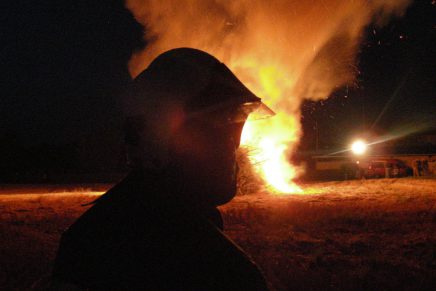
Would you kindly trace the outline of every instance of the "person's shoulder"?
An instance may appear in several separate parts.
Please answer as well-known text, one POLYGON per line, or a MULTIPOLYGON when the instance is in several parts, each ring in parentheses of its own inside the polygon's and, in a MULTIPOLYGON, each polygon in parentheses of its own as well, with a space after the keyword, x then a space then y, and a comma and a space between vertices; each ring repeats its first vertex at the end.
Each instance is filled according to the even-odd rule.
POLYGON ((132 223, 148 213, 144 208, 144 204, 139 202, 137 198, 145 193, 135 193, 141 191, 140 187, 135 187, 135 185, 131 183, 125 183, 127 178, 117 184, 97 199, 91 203, 89 208, 66 230, 66 234, 73 236, 74 235, 81 235, 88 233, 95 235, 105 232, 115 233, 117 229, 129 223, 132 223))

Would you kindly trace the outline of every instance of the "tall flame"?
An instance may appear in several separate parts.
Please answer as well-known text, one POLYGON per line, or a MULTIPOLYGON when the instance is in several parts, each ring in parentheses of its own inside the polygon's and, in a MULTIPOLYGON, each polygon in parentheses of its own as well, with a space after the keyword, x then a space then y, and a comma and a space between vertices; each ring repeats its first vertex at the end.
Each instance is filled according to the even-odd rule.
MULTIPOLYGON (((301 188, 292 181, 297 175, 297 169, 289 163, 288 153, 293 151, 296 145, 300 135, 299 115, 298 110, 291 115, 287 114, 279 108, 275 108, 277 114, 272 118, 261 120, 250 120, 245 124, 241 139, 241 144, 252 149, 250 152, 249 158, 255 166, 255 170, 261 175, 274 192, 285 193, 302 193, 301 188)), ((258 90, 265 96, 272 100, 278 100, 274 104, 282 98, 285 88, 290 85, 291 80, 284 78, 285 74, 280 72, 278 67, 267 66, 259 68, 259 86, 258 90)))
POLYGON ((352 82, 356 71, 354 64, 358 46, 364 27, 374 20, 380 24, 391 15, 401 15, 411 0, 356 0, 352 1, 334 0, 307 1, 265 0, 127 0, 127 6, 133 13, 136 19, 145 26, 145 37, 148 43, 144 51, 137 52, 132 57, 128 66, 133 77, 139 74, 156 56, 165 51, 177 47, 191 47, 203 50, 213 55, 229 66, 239 79, 277 113, 276 117, 247 123, 243 133, 243 144, 256 148, 250 158, 258 167, 258 171, 277 192, 297 193, 302 191, 292 181, 298 173, 297 169, 288 162, 288 157, 295 149, 300 136, 300 105, 306 99, 316 100, 327 98, 334 89, 345 84, 352 82))
POLYGON ((245 124, 241 139, 241 144, 253 149, 250 152, 249 158, 257 171, 276 192, 285 193, 302 193, 301 187, 292 182, 297 174, 297 169, 289 164, 287 152, 290 145, 295 145, 299 135, 299 130, 298 121, 293 117, 286 116, 283 112, 279 112, 274 118, 267 120, 250 120, 245 124))

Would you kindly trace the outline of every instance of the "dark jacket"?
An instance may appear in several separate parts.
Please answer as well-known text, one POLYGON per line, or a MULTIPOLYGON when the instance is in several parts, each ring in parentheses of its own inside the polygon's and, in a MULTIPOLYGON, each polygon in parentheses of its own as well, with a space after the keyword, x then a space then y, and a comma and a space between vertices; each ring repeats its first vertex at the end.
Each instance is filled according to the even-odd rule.
POLYGON ((240 248, 224 235, 216 224, 220 224, 220 214, 215 208, 210 211, 199 211, 179 199, 171 185, 156 174, 145 174, 133 173, 105 194, 68 229, 62 236, 53 272, 53 280, 60 282, 68 282, 92 290, 122 290, 131 289, 154 290, 267 290, 266 284, 259 270, 240 248))

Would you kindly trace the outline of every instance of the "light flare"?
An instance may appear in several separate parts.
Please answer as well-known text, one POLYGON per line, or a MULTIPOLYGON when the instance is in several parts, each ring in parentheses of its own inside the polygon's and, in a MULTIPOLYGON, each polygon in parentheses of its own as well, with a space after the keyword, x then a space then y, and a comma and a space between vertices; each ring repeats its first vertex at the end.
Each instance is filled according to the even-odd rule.
POLYGON ((351 145, 351 149, 354 154, 358 155, 362 155, 366 152, 367 148, 367 143, 362 140, 357 140, 351 145))

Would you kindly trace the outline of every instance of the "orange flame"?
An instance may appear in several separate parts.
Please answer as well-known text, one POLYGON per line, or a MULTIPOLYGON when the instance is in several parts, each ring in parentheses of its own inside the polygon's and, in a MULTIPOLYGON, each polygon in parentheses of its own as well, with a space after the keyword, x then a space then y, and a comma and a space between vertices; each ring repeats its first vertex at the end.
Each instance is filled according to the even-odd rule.
MULTIPOLYGON (((249 157, 256 170, 266 182, 272 192, 279 193, 303 193, 302 189, 292 180, 297 177, 297 168, 289 163, 288 153, 292 152, 297 143, 300 133, 300 125, 298 121, 299 116, 298 112, 291 114, 286 114, 281 108, 274 108, 278 114, 270 118, 261 120, 248 120, 244 127, 241 139, 241 144, 251 149, 249 157)), ((285 74, 281 73, 278 67, 269 66, 258 70, 260 82, 254 85, 257 92, 262 92, 262 96, 267 100, 273 101, 269 105, 275 106, 283 97, 287 88, 291 85, 291 80, 284 78, 285 74)))
POLYGON ((269 120, 248 121, 244 127, 241 139, 241 144, 253 149, 249 157, 250 161, 255 165, 256 170, 276 192, 285 193, 303 193, 302 189, 292 181, 296 177, 297 173, 296 168, 291 165, 288 160, 286 155, 289 145, 298 135, 297 131, 298 127, 294 119, 280 113, 269 120), (276 130, 270 131, 271 128, 276 130))
POLYGON ((126 4, 138 21, 144 25, 148 45, 145 50, 134 54, 128 64, 132 76, 139 74, 156 56, 165 51, 177 47, 191 47, 203 50, 213 55, 225 63, 238 77, 249 88, 278 114, 270 119, 248 122, 245 126, 242 139, 244 145, 255 148, 254 153, 250 158, 257 166, 259 172, 277 192, 290 193, 300 193, 301 189, 292 181, 300 171, 288 162, 288 154, 294 152, 300 136, 300 105, 305 99, 318 100, 325 98, 336 88, 353 81, 356 70, 354 66, 355 57, 364 27, 373 20, 380 24, 390 15, 401 15, 412 0, 379 0, 375 1, 359 0, 352 1, 334 0, 313 1, 253 0, 167 0, 163 1, 149 0, 127 0, 126 4))

